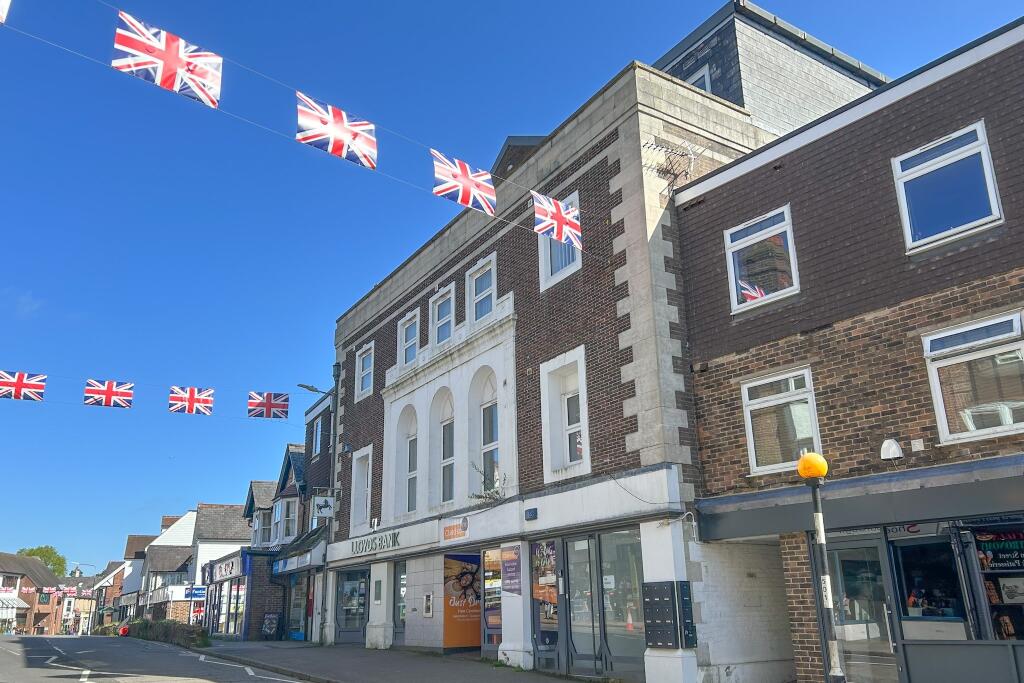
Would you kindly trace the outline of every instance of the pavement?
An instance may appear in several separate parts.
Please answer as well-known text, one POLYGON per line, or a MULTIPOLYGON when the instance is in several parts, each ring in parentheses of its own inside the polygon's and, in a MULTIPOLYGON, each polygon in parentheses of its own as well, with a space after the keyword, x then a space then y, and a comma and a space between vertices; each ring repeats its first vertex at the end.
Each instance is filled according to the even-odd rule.
POLYGON ((476 655, 434 655, 401 650, 369 650, 359 645, 320 646, 291 642, 239 642, 217 641, 209 648, 190 650, 167 644, 130 638, 91 636, 0 636, 0 683, 262 683, 267 680, 282 683, 396 683, 551 683, 552 677, 482 662, 476 655))

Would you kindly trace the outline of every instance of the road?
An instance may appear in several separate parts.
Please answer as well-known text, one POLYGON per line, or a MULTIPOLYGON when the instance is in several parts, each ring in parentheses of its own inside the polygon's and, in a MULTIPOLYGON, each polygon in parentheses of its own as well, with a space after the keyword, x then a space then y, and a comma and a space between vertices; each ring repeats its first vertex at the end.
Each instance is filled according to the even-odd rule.
POLYGON ((262 683, 266 681, 293 683, 292 679, 277 674, 235 664, 166 644, 133 639, 91 636, 0 636, 0 683, 201 683, 262 683))

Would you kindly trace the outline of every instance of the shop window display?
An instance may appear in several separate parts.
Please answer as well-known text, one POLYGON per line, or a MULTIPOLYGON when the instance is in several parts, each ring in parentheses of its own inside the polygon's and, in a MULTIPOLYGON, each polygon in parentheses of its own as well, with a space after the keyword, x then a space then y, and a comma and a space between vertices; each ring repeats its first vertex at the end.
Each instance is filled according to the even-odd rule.
POLYGON ((994 637, 998 640, 1024 640, 1024 526, 995 526, 973 529, 976 552, 986 596, 986 600, 994 637))

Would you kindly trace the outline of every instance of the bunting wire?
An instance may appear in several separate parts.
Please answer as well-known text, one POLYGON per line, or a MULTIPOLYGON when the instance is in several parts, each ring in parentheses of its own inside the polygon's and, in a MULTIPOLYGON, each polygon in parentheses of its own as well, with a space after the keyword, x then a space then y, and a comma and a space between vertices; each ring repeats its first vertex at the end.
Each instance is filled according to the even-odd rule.
MULTIPOLYGON (((9 21, 0 25, 0 29, 7 29, 24 36, 48 45, 106 68, 110 68, 110 64, 30 32, 12 26, 9 21)), ((226 109, 220 104, 217 108, 203 107, 224 114, 241 122, 294 143, 294 137, 226 109)), ((380 170, 378 166, 372 172, 399 183, 434 196, 433 189, 380 170)), ((221 55, 222 59, 289 90, 297 92, 292 86, 252 68, 221 55)), ((517 221, 495 216, 488 216, 488 220, 536 233, 532 228, 517 221)), ((411 143, 429 149, 428 145, 373 122, 377 127, 411 143)), ((611 259, 577 247, 577 249, 583 256, 597 260, 607 266, 611 265, 611 259)), ((528 191, 525 187, 498 175, 492 174, 492 176, 528 191)), ((104 0, 93 0, 98 3, 119 12, 119 9, 104 0)), ((513 208, 529 196, 523 195, 513 204, 513 208)))

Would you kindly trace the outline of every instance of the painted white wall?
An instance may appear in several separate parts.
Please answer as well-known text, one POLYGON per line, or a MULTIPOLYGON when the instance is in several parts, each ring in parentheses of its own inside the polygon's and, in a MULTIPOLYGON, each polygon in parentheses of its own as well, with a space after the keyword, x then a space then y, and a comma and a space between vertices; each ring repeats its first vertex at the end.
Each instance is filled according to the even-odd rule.
POLYGON ((189 546, 193 545, 194 530, 197 512, 191 509, 159 535, 150 545, 175 546, 189 546))
POLYGON ((248 547, 249 542, 216 542, 197 540, 193 545, 193 553, 191 578, 197 585, 201 585, 201 569, 204 564, 234 552, 243 547, 248 547))
POLYGON ((393 604, 394 564, 390 562, 381 562, 371 565, 368 596, 369 604, 368 620, 366 631, 366 647, 372 649, 387 649, 391 647, 394 635, 393 604), (375 600, 377 582, 380 582, 380 601, 375 600))
POLYGON ((533 669, 534 665, 532 616, 531 611, 531 589, 529 569, 529 542, 516 542, 503 544, 502 549, 519 547, 521 567, 521 594, 517 595, 503 591, 501 597, 502 641, 499 647, 499 660, 510 666, 517 666, 527 670, 533 669))

